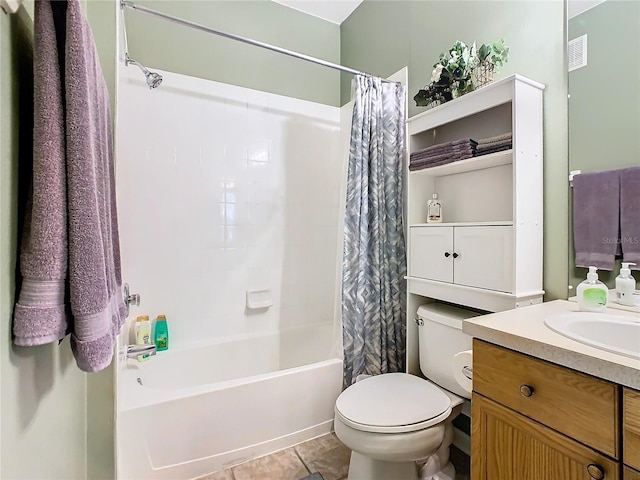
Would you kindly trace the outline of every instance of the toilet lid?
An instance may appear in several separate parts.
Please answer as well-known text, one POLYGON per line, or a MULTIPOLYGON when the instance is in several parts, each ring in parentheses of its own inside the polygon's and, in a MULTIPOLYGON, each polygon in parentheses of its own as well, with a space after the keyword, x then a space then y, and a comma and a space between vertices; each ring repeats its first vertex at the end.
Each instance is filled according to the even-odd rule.
POLYGON ((440 388, 426 380, 413 375, 401 373, 389 373, 370 377, 355 383, 340 394, 335 405, 336 412, 347 425, 359 430, 375 432, 405 432, 418 430, 446 419, 451 412, 451 399, 440 388))

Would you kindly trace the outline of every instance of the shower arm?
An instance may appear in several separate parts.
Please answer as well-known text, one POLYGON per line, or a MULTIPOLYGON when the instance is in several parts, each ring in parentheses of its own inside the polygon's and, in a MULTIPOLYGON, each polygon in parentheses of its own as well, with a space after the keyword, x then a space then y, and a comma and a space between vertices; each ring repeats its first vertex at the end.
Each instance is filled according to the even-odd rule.
MULTIPOLYGON (((119 0, 122 13, 125 7, 178 24, 196 29, 201 31, 262 48, 320 65, 328 67, 336 70, 354 75, 361 75, 367 77, 375 77, 374 75, 337 64, 314 57, 248 38, 214 29, 201 24, 189 21, 142 6, 127 0, 119 0)), ((380 78, 383 82, 394 83, 398 84, 398 82, 380 78)), ((126 52, 126 26, 124 30, 125 50, 126 52)), ((123 15, 123 26, 124 24, 124 13, 123 15)))

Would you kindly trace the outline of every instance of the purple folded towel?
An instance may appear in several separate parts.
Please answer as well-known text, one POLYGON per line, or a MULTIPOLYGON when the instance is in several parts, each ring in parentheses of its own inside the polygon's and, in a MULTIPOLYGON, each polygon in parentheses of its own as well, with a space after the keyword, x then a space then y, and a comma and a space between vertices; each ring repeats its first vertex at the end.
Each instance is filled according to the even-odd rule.
POLYGON ((453 149, 470 147, 473 148, 477 143, 474 139, 464 138, 448 142, 434 145, 425 148, 420 150, 415 151, 411 154, 420 154, 435 153, 435 154, 447 152, 453 149))
MULTIPOLYGON (((36 23, 35 49, 42 52, 41 64, 46 66, 46 76, 42 78, 54 99, 62 98, 66 107, 64 122, 56 114, 62 111, 61 105, 42 102, 42 111, 36 111, 36 125, 40 122, 44 127, 34 130, 34 154, 41 148, 47 161, 50 149, 49 128, 55 138, 66 139, 66 149, 62 155, 62 164, 55 173, 62 175, 61 185, 67 184, 66 197, 56 190, 56 196, 49 202, 51 209, 48 216, 33 207, 22 245, 47 246, 50 240, 42 231, 52 223, 58 228, 64 224, 62 236, 57 242, 68 246, 69 298, 73 322, 71 346, 79 368, 90 373, 108 367, 113 357, 115 338, 125 318, 125 308, 123 302, 116 206, 111 125, 108 96, 92 35, 78 0, 69 0, 65 3, 42 0, 36 2, 36 23), (56 34, 65 39, 64 62, 59 62, 50 45, 55 45, 56 34), (66 8, 66 30, 51 21, 53 9, 66 8), (65 91, 60 88, 60 78, 65 78, 65 91), (59 63, 64 66, 64 74, 55 68, 59 63)), ((63 288, 67 264, 66 250, 58 247, 50 258, 36 257, 26 270, 21 262, 24 282, 15 314, 14 332, 16 336, 15 343, 21 345, 35 345, 46 341, 34 342, 34 338, 44 340, 51 322, 63 323, 60 319, 50 317, 42 308, 64 299, 64 290, 48 288, 41 281, 53 264, 62 263, 62 278, 54 278, 63 288)), ((48 178, 43 170, 34 161, 34 204, 48 178)), ((46 339, 53 341, 59 339, 49 335, 46 339)), ((55 305, 64 311, 63 303, 55 305)))
POLYGON ((620 170, 614 170, 594 173, 584 173, 573 177, 573 230, 575 253, 575 263, 577 267, 587 267, 592 265, 604 270, 610 271, 614 269, 616 251, 619 237, 620 187, 620 170))
POLYGON ((623 256, 623 261, 637 264, 631 268, 635 270, 640 270, 640 167, 633 167, 620 170, 620 237, 623 256))
POLYGON ((478 141, 478 146, 483 145, 488 145, 496 143, 501 143, 507 141, 511 141, 512 139, 512 134, 513 133, 510 132, 496 136, 480 139, 478 141))

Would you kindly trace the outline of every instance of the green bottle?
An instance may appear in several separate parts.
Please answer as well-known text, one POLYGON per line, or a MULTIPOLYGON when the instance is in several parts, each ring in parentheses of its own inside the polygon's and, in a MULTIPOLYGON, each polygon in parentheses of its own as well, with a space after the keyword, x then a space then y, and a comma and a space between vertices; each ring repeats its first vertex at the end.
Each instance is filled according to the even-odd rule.
POLYGON ((163 351, 168 349, 169 340, 168 331, 168 327, 165 315, 158 315, 155 321, 154 334, 154 342, 156 346, 156 351, 163 351))

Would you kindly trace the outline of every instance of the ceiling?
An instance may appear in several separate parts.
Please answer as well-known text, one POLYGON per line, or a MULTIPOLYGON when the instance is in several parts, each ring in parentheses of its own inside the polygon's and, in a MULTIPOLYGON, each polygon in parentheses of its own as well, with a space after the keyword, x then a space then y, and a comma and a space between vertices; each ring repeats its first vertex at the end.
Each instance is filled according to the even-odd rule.
POLYGON ((581 13, 601 3, 606 0, 568 0, 568 17, 572 18, 581 13))
MULTIPOLYGON (((360 4, 364 0, 273 0, 283 5, 323 19, 337 24, 341 24, 360 4)), ((605 0, 568 0, 568 16, 571 18, 603 2, 605 0)))
POLYGON ((279 3, 289 7, 320 18, 339 25, 358 7, 362 0, 273 0, 279 3))

